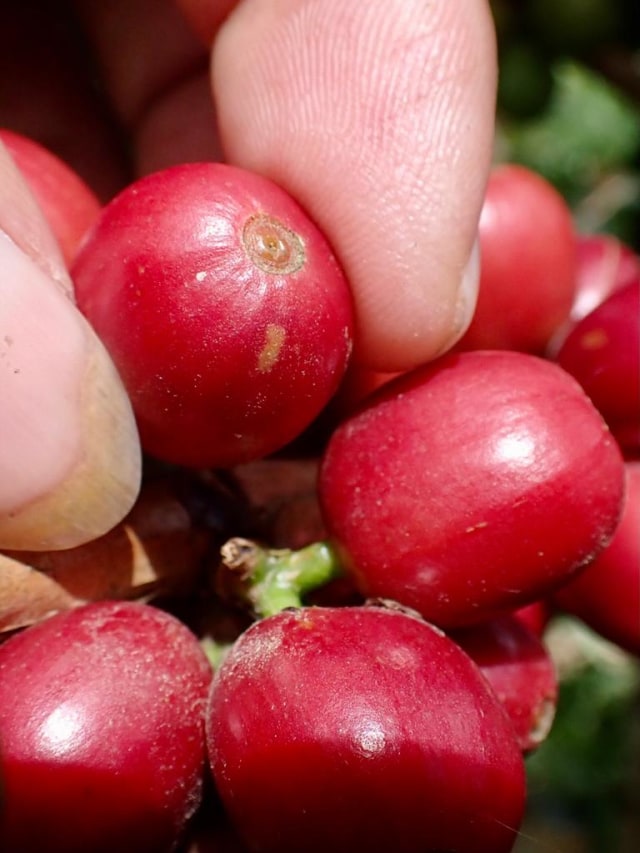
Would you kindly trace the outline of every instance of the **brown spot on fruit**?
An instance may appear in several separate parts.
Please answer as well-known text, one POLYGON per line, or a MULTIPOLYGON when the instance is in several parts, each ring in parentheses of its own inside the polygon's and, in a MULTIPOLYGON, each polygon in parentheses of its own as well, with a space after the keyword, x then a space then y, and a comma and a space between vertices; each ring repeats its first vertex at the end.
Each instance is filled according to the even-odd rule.
POLYGON ((593 329, 583 335, 580 342, 583 349, 586 350, 594 350, 601 349, 609 343, 609 339, 607 334, 604 329, 593 329))
POLYGON ((269 324, 266 329, 265 342, 258 358, 257 368, 259 372, 264 373, 269 372, 273 367, 277 361, 286 336, 285 328, 276 324, 269 324))
POLYGON ((242 239, 243 245, 249 258, 257 267, 265 272, 276 274, 290 274, 296 272, 304 265, 306 258, 305 247, 301 237, 278 220, 264 213, 258 213, 248 218, 243 228, 242 239))

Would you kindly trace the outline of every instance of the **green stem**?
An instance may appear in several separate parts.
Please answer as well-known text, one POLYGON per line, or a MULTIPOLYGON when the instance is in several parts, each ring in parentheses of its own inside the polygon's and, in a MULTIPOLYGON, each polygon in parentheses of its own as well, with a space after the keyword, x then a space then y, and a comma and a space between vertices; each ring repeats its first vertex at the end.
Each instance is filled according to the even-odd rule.
POLYGON ((253 541, 236 537, 224 544, 221 550, 224 567, 234 574, 240 585, 240 594, 252 607, 257 616, 264 617, 275 614, 288 607, 302 607, 304 596, 334 580, 343 576, 344 572, 335 550, 326 542, 317 542, 298 550, 266 548, 253 541))
POLYGON ((206 636, 200 639, 200 645, 215 672, 220 667, 227 654, 233 646, 233 642, 219 642, 210 636, 206 636))

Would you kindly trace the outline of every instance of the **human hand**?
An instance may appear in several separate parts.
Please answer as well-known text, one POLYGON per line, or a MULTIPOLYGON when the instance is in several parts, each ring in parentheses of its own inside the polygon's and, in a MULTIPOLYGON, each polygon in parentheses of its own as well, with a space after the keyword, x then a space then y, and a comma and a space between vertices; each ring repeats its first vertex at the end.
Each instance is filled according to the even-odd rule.
MULTIPOLYGON (((474 306, 477 283, 476 229, 491 155, 495 80, 494 36, 488 5, 480 0, 388 0, 364 4, 351 0, 217 0, 180 0, 181 13, 169 0, 80 0, 74 5, 82 27, 70 27, 71 6, 43 2, 37 19, 17 9, 4 10, 8 25, 0 26, 0 77, 11 96, 0 101, 0 123, 52 144, 105 199, 136 175, 184 160, 220 158, 269 176, 299 200, 329 238, 351 282, 357 310, 356 360, 369 368, 392 372, 428 361, 451 346, 467 326, 474 306), (83 49, 89 44, 108 100, 106 108, 90 85, 83 49), (187 14, 202 38, 195 37, 180 14, 187 14)), ((97 536, 125 514, 137 494, 140 476, 139 443, 125 393, 94 334, 71 304, 69 279, 56 244, 7 154, 0 154, 0 237, 3 368, 0 373, 5 415, 0 422, 0 548, 63 548, 97 536)))

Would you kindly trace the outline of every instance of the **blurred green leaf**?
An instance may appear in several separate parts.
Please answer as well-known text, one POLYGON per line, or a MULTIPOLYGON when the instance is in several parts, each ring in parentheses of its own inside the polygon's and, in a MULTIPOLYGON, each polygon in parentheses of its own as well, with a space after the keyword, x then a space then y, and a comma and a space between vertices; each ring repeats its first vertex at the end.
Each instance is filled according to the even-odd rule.
POLYGON ((528 0, 525 4, 525 17, 540 40, 562 52, 575 52, 588 49, 600 43, 616 38, 620 33, 623 17, 623 4, 615 0, 528 0))
POLYGON ((552 96, 554 83, 551 64, 545 52, 538 49, 537 45, 529 40, 510 40, 501 50, 499 58, 499 73, 497 99, 499 109, 512 117, 519 119, 528 119, 539 115, 547 106, 552 96))
POLYGON ((545 743, 527 759, 527 768, 531 808, 539 813, 552 814, 564 813, 589 830, 593 850, 609 852, 621 832, 625 813, 630 807, 638 754, 640 690, 640 667, 636 661, 572 620, 564 620, 555 631, 555 657, 562 659, 559 703, 553 727, 545 743))
POLYGON ((640 153, 640 114, 635 105, 604 79, 575 61, 562 60, 552 68, 555 81, 553 94, 547 110, 535 119, 521 122, 503 120, 501 124, 501 140, 504 158, 524 165, 540 173, 558 187, 570 203, 574 203, 610 173, 629 166, 640 153))

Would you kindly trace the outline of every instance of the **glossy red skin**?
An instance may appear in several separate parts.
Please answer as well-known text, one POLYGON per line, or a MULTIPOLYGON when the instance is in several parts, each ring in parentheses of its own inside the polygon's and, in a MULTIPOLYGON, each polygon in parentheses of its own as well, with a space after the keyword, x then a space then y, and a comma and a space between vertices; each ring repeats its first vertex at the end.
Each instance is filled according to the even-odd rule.
POLYGON ((357 413, 335 429, 320 465, 319 496, 328 534, 363 596, 392 598, 418 611, 427 619, 446 628, 472 624, 539 599, 566 580, 606 545, 617 524, 623 495, 624 469, 621 453, 596 409, 573 378, 552 363, 532 355, 508 351, 482 351, 450 355, 388 384, 357 413))
POLYGON ((572 328, 556 354, 556 362, 576 378, 604 417, 616 437, 631 449, 640 449, 633 439, 640 439, 640 279, 631 283, 613 293, 602 303, 572 328))
POLYGON ((257 175, 221 163, 198 163, 172 167, 135 182, 108 204, 71 269, 79 305, 105 343, 121 373, 136 413, 144 449, 154 456, 183 465, 228 467, 264 456, 291 441, 316 417, 338 386, 351 352, 352 300, 346 280, 324 237, 294 200, 273 183, 257 175), (243 230, 250 216, 267 212, 301 237, 306 255, 301 269, 283 275, 260 270, 244 251, 243 230))
POLYGON ((82 240, 96 220, 101 210, 101 203, 93 191, 79 175, 62 160, 43 146, 31 139, 8 129, 0 128, 0 140, 8 150, 37 201, 59 245, 67 265, 71 265, 82 240))
POLYGON ((53 617, 9 639, 0 649, 0 775, 3 785, 3 806, 0 812, 0 849, 25 853, 159 853, 171 850, 200 801, 205 760, 204 707, 212 671, 195 637, 175 617, 143 604, 100 602, 53 617))
POLYGON ((570 209, 561 195, 541 176, 519 165, 504 164, 495 168, 489 178, 479 224, 478 236, 481 256, 481 273, 477 306, 470 326, 456 347, 456 351, 481 349, 509 349, 542 354, 550 338, 569 316, 574 297, 576 268, 576 238, 570 209))
POLYGON ((514 615, 507 615, 482 624, 452 632, 451 636, 477 664, 506 710, 515 732, 520 747, 524 753, 529 753, 538 748, 548 735, 555 715, 558 697, 558 682, 554 663, 547 649, 538 636, 514 615))
POLYGON ((536 601, 513 611, 513 615, 518 619, 531 631, 540 638, 542 637, 548 624, 551 614, 551 608, 547 601, 536 601))
POLYGON ((640 259, 630 247, 612 235, 604 234, 580 235, 577 242, 577 280, 575 297, 571 312, 571 320, 575 322, 581 319, 599 305, 614 292, 624 286, 640 279, 640 259))
POLYGON ((582 620, 605 638, 640 657, 640 461, 626 462, 627 490, 621 521, 611 542, 598 558, 574 579, 555 593, 553 597, 557 606, 582 620))
POLYGON ((504 710, 469 657, 448 638, 417 617, 378 607, 306 608, 283 612, 256 623, 238 641, 214 678, 207 715, 207 730, 213 775, 226 809, 250 851, 266 853, 351 853, 360 849, 373 853, 428 853, 435 850, 463 853, 506 853, 511 850, 522 815, 525 794, 522 758, 504 710))

